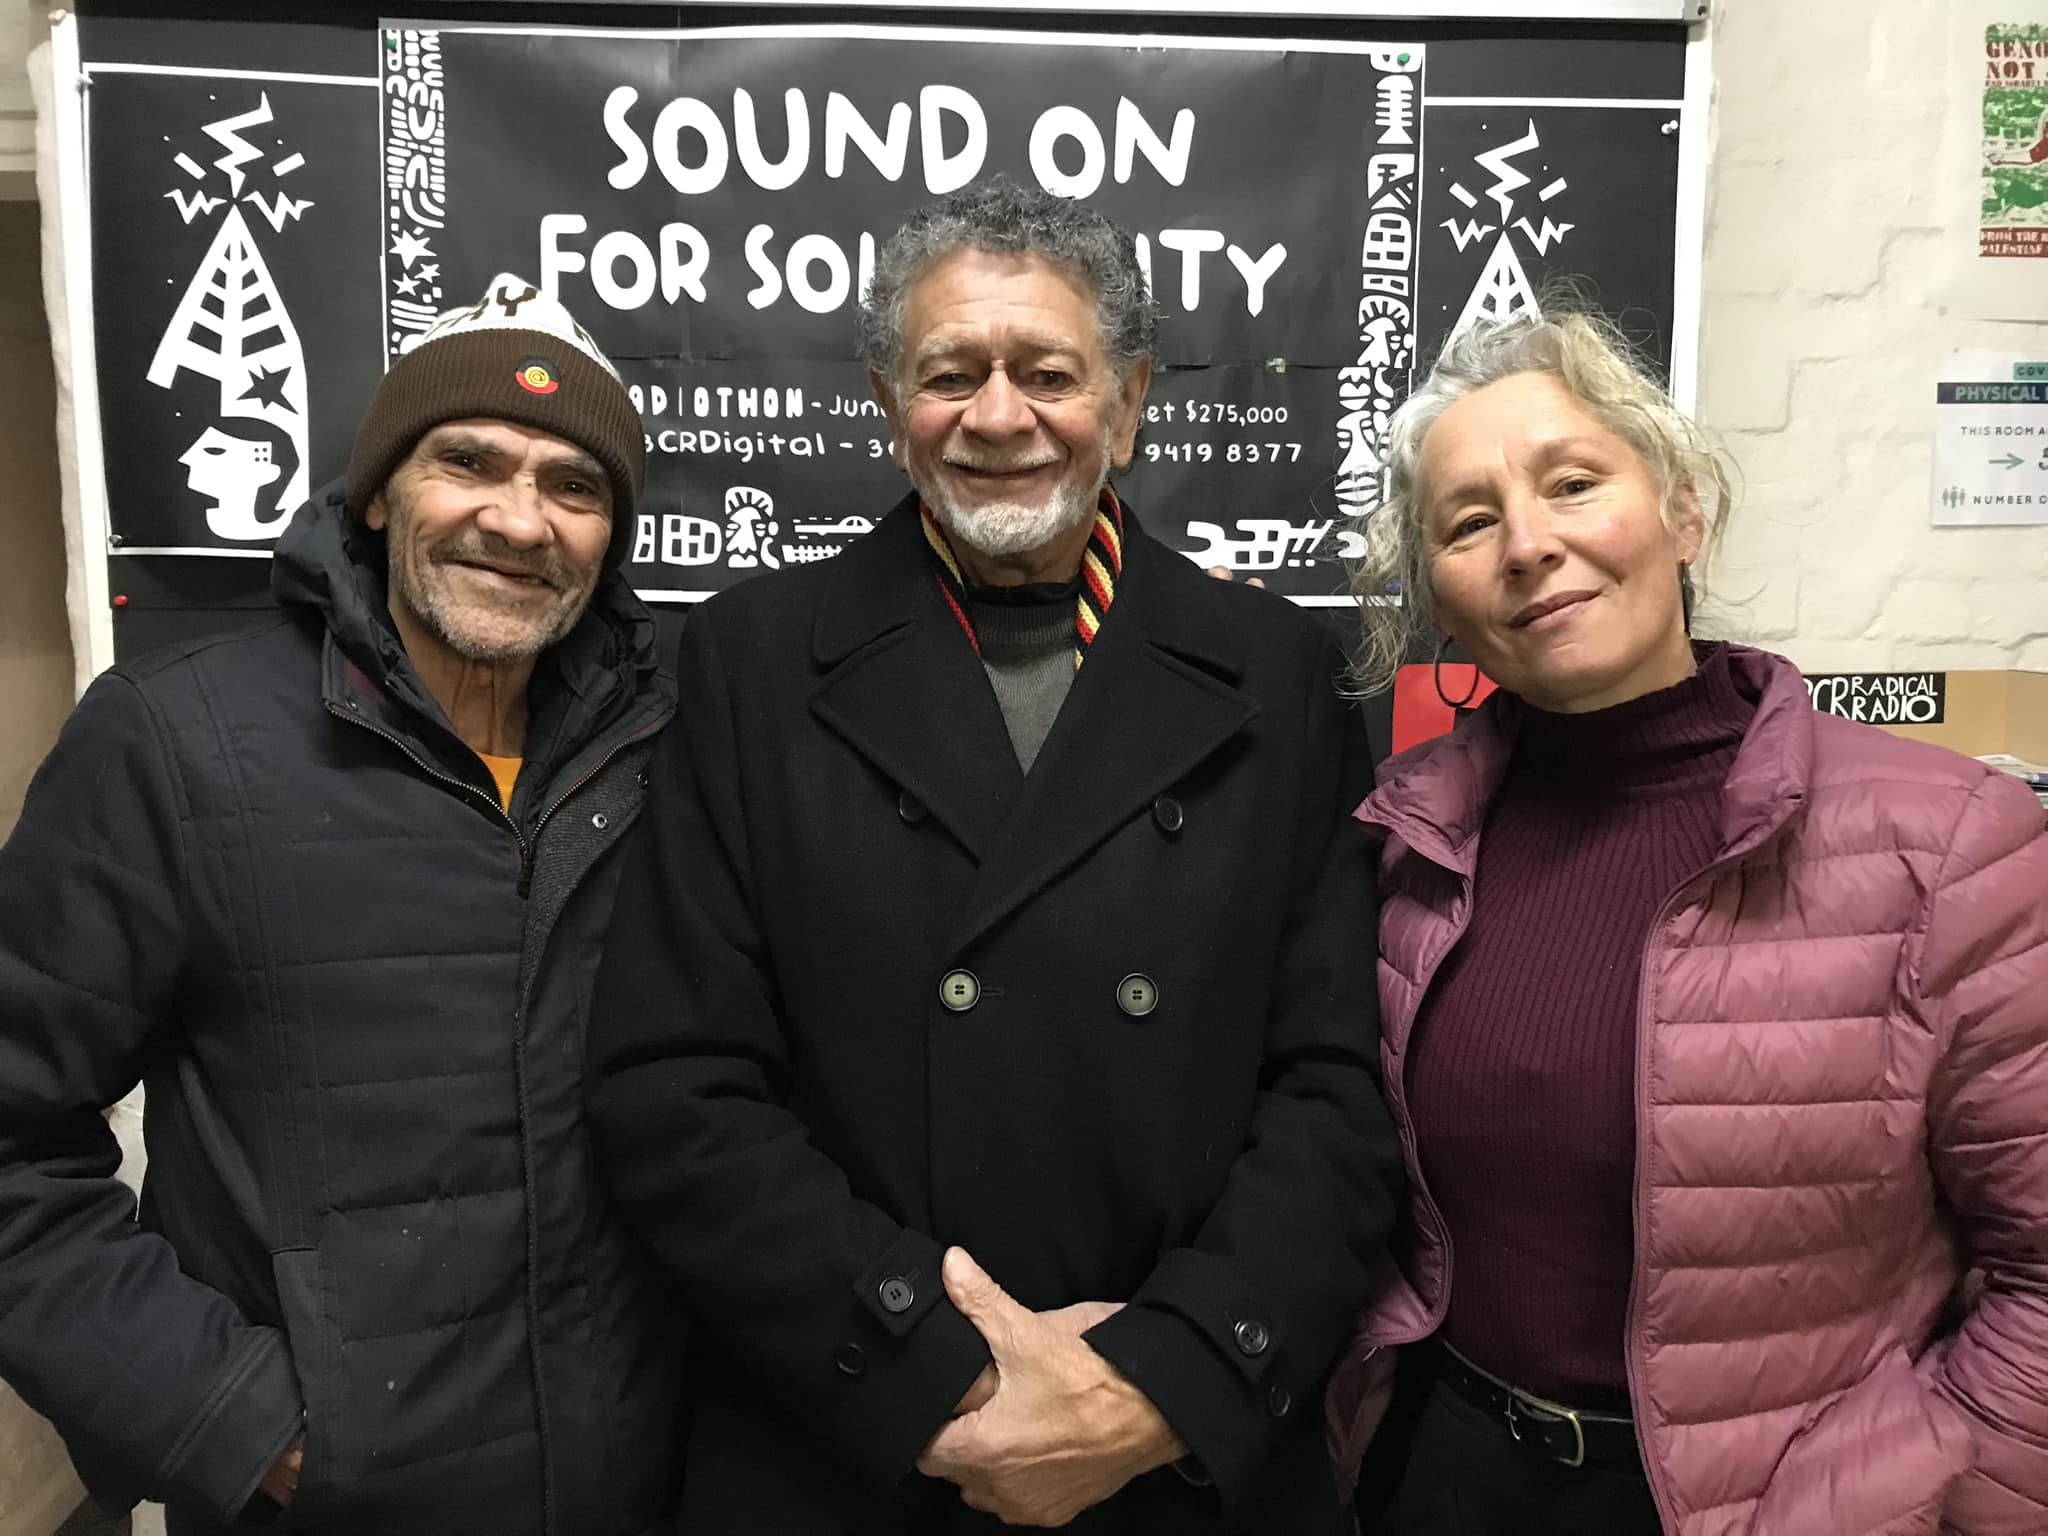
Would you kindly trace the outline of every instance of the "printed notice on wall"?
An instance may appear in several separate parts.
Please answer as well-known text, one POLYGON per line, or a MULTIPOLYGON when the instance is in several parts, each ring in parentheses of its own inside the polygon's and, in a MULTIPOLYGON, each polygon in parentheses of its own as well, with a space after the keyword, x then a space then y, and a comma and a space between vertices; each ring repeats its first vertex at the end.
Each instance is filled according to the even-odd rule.
MULTIPOLYGON (((1937 526, 2048 524, 2048 355, 2033 358, 1974 351, 1953 353, 1937 385, 1932 521, 1937 526)), ((2048 267, 2041 279, 2048 286, 2048 267)))
POLYGON ((1985 318, 2048 319, 2048 0, 1976 0, 1961 7, 1949 114, 1949 163, 1954 181, 1950 220, 1950 305, 1961 313, 1985 318))

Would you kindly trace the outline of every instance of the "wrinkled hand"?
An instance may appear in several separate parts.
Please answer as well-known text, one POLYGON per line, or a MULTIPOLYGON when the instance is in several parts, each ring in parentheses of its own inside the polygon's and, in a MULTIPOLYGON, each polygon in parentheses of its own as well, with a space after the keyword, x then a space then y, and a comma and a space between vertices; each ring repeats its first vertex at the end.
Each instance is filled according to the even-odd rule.
POLYGON ((997 1367, 992 1363, 983 1368, 953 1411, 953 1416, 957 1417, 978 1411, 995 1395, 998 1379, 997 1367))
POLYGON ((299 1439, 268 1469, 259 1485, 260 1491, 280 1507, 289 1505, 297 1492, 303 1460, 303 1439, 299 1439))
MULTIPOLYGON (((1078 1339, 1098 1323, 1120 1310, 1124 1304, 1119 1302, 1088 1301, 1037 1314, 1040 1320, 1078 1339)), ((992 1363, 982 1370, 953 1411, 954 1417, 977 1411, 994 1395, 998 1380, 997 1367, 992 1363)))
POLYGON ((993 1357, 996 1389, 983 1405, 954 1419, 934 1438, 917 1464, 923 1473, 957 1483, 967 1504, 1013 1525, 1059 1526, 1121 1489, 1130 1479, 1174 1460, 1186 1450, 1153 1405, 1080 1338, 1080 1334, 1118 1309, 1117 1303, 1090 1302, 1036 1315, 1010 1298, 962 1249, 947 1251, 942 1270, 949 1299, 983 1334, 993 1357))
POLYGON ((1085 1333, 1123 1308, 1124 1302, 1084 1301, 1062 1308, 1035 1314, 1039 1320, 1077 1339, 1081 1338, 1085 1333))

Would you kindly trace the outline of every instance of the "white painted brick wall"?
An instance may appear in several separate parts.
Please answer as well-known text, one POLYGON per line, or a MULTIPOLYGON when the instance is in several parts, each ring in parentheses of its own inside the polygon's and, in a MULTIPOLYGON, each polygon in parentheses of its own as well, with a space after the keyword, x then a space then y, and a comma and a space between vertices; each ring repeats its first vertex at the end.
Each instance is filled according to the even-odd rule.
POLYGON ((1934 381, 1943 355, 1959 346, 2048 353, 2048 326, 1945 319, 1938 306, 1946 170, 1941 151, 1954 9, 1947 0, 1717 0, 1713 16, 1715 91, 1701 342, 1700 419, 1722 439, 1744 480, 1712 578, 1708 627, 1781 650, 1810 670, 2048 667, 2048 529, 1936 529, 1929 524, 1934 381))

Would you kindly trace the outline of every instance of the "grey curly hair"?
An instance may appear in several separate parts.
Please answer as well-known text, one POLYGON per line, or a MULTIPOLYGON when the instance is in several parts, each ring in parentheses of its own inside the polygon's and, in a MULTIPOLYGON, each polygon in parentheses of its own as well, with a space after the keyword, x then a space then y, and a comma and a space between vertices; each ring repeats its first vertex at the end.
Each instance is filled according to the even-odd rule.
MULTIPOLYGON (((1669 525, 1688 490, 1699 504, 1703 553, 1717 540, 1732 502, 1730 468, 1699 427, 1680 410, 1610 321, 1588 312, 1480 323, 1448 342, 1429 374, 1393 415, 1385 461, 1387 488, 1383 502, 1354 525, 1365 551, 1351 563, 1350 586, 1360 605, 1364 639, 1353 666, 1359 687, 1368 694, 1388 688, 1430 619, 1433 599, 1423 525, 1428 499, 1422 464, 1425 439, 1448 408, 1466 395, 1519 373, 1544 372, 1555 375, 1596 420, 1640 453, 1660 489, 1663 515, 1669 525)), ((1693 599, 1689 575, 1683 578, 1688 616, 1693 599)))
POLYGON ((997 175, 941 198, 916 211, 881 248, 858 314, 860 358, 894 391, 901 380, 904 361, 904 318, 909 292, 919 278, 942 258, 962 250, 1033 253, 1087 282, 1095 295, 1098 330, 1120 383, 1141 363, 1153 359, 1158 314, 1130 235, 1092 207, 997 175))

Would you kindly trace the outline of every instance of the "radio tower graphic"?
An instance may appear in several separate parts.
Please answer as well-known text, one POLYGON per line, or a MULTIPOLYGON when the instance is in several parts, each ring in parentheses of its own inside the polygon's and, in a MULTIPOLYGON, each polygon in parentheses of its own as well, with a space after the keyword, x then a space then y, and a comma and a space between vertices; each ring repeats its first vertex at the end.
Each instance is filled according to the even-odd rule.
MULTIPOLYGON (((1525 134, 1511 142, 1474 156, 1475 162, 1495 178, 1483 195, 1497 205, 1499 224, 1448 220, 1443 227, 1450 231, 1460 251, 1498 228, 1501 234, 1451 333, 1455 337, 1481 321, 1496 323, 1526 316, 1540 316, 1540 305, 1512 236, 1517 229, 1542 257, 1570 234, 1575 225, 1557 223, 1545 216, 1539 229, 1526 216, 1516 220, 1516 193, 1532 184, 1532 178, 1512 163, 1516 158, 1542 147, 1538 131, 1532 119, 1525 134)), ((1569 188, 1562 176, 1541 187, 1536 196, 1545 205, 1569 188)), ((1452 183, 1450 194, 1468 209, 1477 209, 1479 200, 1461 184, 1452 183)))
MULTIPOLYGON (((206 514, 209 531, 223 540, 249 541, 273 538, 308 495, 306 368, 300 339, 240 205, 250 201, 281 227, 312 205, 278 196, 273 203, 255 192, 243 197, 244 164, 262 157, 241 135, 241 129, 272 121, 267 95, 256 110, 206 126, 204 132, 228 151, 213 166, 228 178, 227 213, 168 324, 146 376, 151 384, 167 389, 184 369, 214 380, 218 387, 218 419, 204 429, 182 457, 191 487, 213 500, 206 514), (260 426, 253 437, 234 429, 239 422, 260 426), (279 463, 278 448, 287 449, 290 465, 279 463)), ((221 204, 205 198, 180 199, 187 220, 221 204)), ((205 173, 183 154, 177 162, 189 175, 205 173)), ((292 155, 274 169, 281 176, 303 161, 292 155)))

